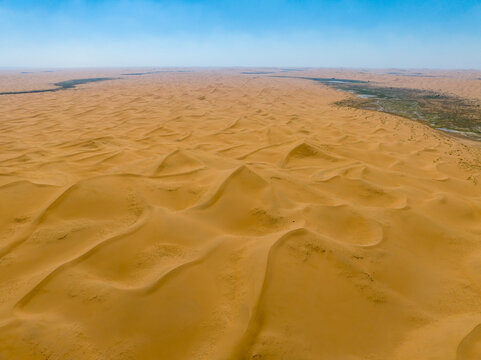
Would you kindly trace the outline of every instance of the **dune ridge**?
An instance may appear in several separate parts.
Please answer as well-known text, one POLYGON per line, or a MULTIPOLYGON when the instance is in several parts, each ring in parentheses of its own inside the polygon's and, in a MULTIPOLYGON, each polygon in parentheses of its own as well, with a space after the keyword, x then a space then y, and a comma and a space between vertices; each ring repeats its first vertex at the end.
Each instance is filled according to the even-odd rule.
MULTIPOLYGON (((1 96, 0 105, 0 359, 389 359, 440 359, 473 360, 481 357, 481 144, 452 137, 418 123, 388 114, 331 105, 349 95, 309 81, 264 76, 262 71, 227 70, 182 72, 142 71, 143 75, 83 85, 65 91, 1 96)), ((412 81, 428 88, 447 83, 449 91, 462 91, 466 79, 453 73, 447 78, 420 76, 412 81)), ((27 86, 63 81, 61 77, 82 78, 86 73, 29 75, 27 86)), ((90 72, 87 77, 119 77, 125 69, 90 72)), ((324 76, 324 71, 307 70, 299 76, 324 76)), ((1 74, 20 92, 16 76, 1 74)))

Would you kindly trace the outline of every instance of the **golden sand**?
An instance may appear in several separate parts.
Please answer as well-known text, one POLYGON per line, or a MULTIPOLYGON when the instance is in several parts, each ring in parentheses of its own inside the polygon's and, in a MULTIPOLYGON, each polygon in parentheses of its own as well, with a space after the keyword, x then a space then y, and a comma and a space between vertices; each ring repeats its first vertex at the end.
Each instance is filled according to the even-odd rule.
MULTIPOLYGON (((444 359, 471 360, 481 359, 481 148, 477 142, 454 138, 416 122, 382 113, 336 107, 330 103, 349 96, 311 81, 242 74, 235 70, 160 73, 89 84, 59 92, 0 96, 0 360, 195 359, 278 359, 381 360, 444 359)), ((481 85, 466 72, 433 78, 315 70, 287 75, 382 79, 388 83, 440 90, 481 99, 481 85)), ((0 91, 52 88, 53 82, 85 77, 120 76, 121 70, 88 71, 23 74, 1 73, 0 91)))

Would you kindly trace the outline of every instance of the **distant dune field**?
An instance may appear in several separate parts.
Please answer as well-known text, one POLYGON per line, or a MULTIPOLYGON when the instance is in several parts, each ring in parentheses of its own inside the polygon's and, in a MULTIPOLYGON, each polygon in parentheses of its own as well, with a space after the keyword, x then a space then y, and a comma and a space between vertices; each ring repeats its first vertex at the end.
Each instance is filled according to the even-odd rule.
POLYGON ((271 75, 334 77, 375 81, 387 86, 405 86, 442 92, 481 101, 481 74, 473 72, 406 73, 402 71, 304 70, 288 72, 269 69, 183 70, 96 70, 26 72, 0 71, 0 93, 63 88, 53 91, 0 95, 0 360, 252 359, 319 360, 474 360, 481 359, 481 142, 457 138, 411 120, 379 112, 336 106, 334 102, 353 96, 312 81, 277 77, 271 75), (71 79, 91 79, 71 86, 71 79))

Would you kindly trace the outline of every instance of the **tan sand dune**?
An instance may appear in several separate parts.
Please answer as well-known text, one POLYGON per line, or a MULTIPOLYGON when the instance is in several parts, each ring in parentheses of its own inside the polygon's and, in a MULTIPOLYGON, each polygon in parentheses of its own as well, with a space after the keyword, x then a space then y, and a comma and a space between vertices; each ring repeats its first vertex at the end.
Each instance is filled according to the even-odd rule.
MULTIPOLYGON (((67 71, 25 74, 1 73, 1 92, 51 88, 54 82, 90 77, 116 77, 120 79, 80 85, 74 89, 52 92, 0 96, 0 359, 56 360, 65 359, 214 359, 465 360, 481 359, 481 144, 449 136, 417 122, 382 113, 338 107, 331 103, 349 96, 308 80, 241 74, 239 69, 123 76, 121 70, 67 71)), ((480 74, 443 72, 437 77, 409 77, 378 71, 368 73, 333 69, 298 72, 294 75, 359 78, 453 93, 481 100, 480 74)))

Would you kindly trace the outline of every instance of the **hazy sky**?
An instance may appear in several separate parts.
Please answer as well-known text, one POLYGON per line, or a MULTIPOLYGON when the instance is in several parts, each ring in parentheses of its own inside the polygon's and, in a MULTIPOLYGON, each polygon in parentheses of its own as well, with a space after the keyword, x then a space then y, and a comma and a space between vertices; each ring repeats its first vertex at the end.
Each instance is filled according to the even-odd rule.
POLYGON ((181 1, 141 0, 0 0, 0 66, 43 67, 76 66, 278 66, 464 68, 481 68, 481 1, 444 0, 430 1, 415 0, 393 1, 320 0, 212 1, 188 0, 181 1))

